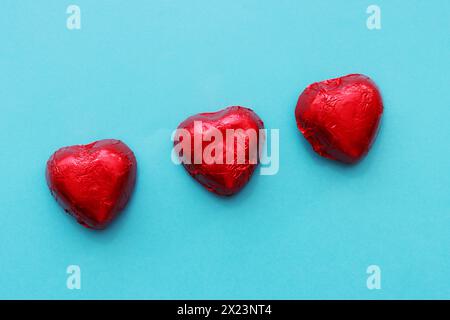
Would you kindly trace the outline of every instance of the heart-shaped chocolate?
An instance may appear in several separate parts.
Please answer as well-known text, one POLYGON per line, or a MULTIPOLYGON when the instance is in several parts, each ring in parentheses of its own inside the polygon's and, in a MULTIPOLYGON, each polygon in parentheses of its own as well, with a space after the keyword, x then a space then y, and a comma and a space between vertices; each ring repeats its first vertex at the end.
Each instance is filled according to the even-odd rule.
POLYGON ((350 75, 311 84, 301 93, 296 107, 295 114, 298 128, 319 155, 346 163, 354 163, 360 160, 369 150, 376 136, 383 110, 382 98, 376 85, 369 77, 359 74, 350 74, 350 75))
POLYGON ((135 184, 137 164, 133 153, 122 141, 109 139, 97 141, 86 145, 78 145, 61 148, 52 155, 47 163, 46 177, 49 188, 56 199, 68 213, 75 217, 79 223, 89 228, 98 229, 104 229, 126 205, 132 193, 135 184))
POLYGON ((174 149, 188 173, 208 190, 219 195, 229 196, 238 192, 247 184, 259 161, 259 153, 260 143, 264 142, 263 121, 250 109, 238 106, 232 106, 217 112, 197 114, 188 118, 179 125, 174 138, 174 149))

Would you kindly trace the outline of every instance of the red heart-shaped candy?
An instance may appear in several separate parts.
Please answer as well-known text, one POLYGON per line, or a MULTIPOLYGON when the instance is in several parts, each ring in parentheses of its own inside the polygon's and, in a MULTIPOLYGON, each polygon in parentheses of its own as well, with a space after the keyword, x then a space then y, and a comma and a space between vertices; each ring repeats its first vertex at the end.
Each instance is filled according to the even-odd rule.
POLYGON ((298 127, 317 153, 325 157, 347 163, 354 163, 361 159, 369 150, 375 138, 383 110, 382 98, 376 85, 369 77, 359 74, 351 74, 343 77, 327 80, 309 85, 300 96, 296 107, 295 114, 298 127))
MULTIPOLYGON (((259 131, 265 127, 262 121, 251 109, 238 106, 232 106, 216 112, 208 113, 201 113, 190 117, 180 124, 177 131, 181 130, 189 136, 185 138, 190 140, 187 149, 178 154, 187 172, 208 190, 219 195, 229 196, 238 192, 247 184, 259 161, 259 147, 264 138, 264 133, 259 131), (212 150, 211 143, 215 143, 216 149, 210 154, 218 160, 214 162, 210 157, 205 156, 209 145, 212 150), (195 161, 196 148, 200 157, 199 161, 195 161), (217 131, 222 135, 222 139, 216 139, 217 131), (227 144, 227 132, 229 135, 227 144)), ((183 140, 173 142, 176 147, 183 140)))
POLYGON ((135 184, 137 163, 134 154, 125 144, 118 140, 107 139, 98 141, 85 145, 79 145, 61 148, 52 155, 47 163, 46 177, 49 188, 56 199, 68 213, 75 217, 80 224, 93 229, 104 229, 126 205, 131 195, 135 184))

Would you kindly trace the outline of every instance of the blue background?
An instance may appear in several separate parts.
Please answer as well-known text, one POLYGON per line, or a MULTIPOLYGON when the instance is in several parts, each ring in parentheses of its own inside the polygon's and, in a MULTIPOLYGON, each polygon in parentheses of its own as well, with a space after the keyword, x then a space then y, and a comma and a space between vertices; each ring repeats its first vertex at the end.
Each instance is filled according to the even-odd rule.
POLYGON ((0 298, 268 298, 272 299, 311 298, 450 298, 450 180, 449 1, 300 1, 296 0, 170 1, 74 1, 81 9, 82 29, 71 31, 66 28, 66 8, 72 2, 2 0, 0 10, 0 143, 0 298), (276 176, 255 175, 241 194, 227 200, 208 193, 170 160, 172 130, 189 115, 204 111, 214 111, 230 105, 242 105, 253 108, 264 121, 267 128, 280 128, 280 170, 276 176), (104 232, 90 231, 80 226, 57 205, 46 186, 44 174, 47 159, 58 147, 81 144, 104 138, 120 138, 135 151, 140 169, 134 196, 126 211, 104 232), (294 110, 298 94, 310 83, 355 72, 367 74, 379 85, 386 105, 380 133, 369 155, 355 167, 343 166, 316 156, 296 128, 294 110), (66 267, 72 263, 82 267, 82 290, 66 289, 66 267), (373 263, 382 269, 382 290, 366 289, 366 268, 373 263), (374 3, 381 7, 382 30, 366 29, 366 8, 374 3))

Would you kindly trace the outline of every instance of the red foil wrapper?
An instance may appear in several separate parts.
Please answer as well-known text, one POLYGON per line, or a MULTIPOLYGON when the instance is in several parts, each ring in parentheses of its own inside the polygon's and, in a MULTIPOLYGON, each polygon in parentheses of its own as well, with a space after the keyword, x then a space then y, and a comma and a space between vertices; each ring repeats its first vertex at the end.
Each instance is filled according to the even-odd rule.
MULTIPOLYGON (((217 112, 207 113, 202 113, 189 117, 178 126, 178 130, 183 129, 189 135, 190 143, 190 151, 183 150, 179 155, 184 167, 190 175, 208 190, 218 195, 229 196, 238 192, 247 184, 259 162, 259 151, 260 139, 264 139, 264 135, 258 131, 264 128, 262 120, 250 109, 238 106, 232 106, 217 112), (210 148, 212 142, 216 143, 216 150, 210 154, 220 161, 210 162, 214 161, 203 156, 196 162, 196 149, 198 154, 205 152, 210 148), (227 141, 227 131, 232 130, 237 134, 227 141), (211 138, 218 130, 221 134, 223 139, 211 138), (233 138, 239 136, 238 140, 233 138)), ((183 140, 173 142, 175 146, 183 140)))
POLYGON ((383 110, 382 98, 376 85, 369 77, 359 74, 352 74, 342 77, 311 84, 303 92, 300 96, 296 107, 295 114, 298 128, 319 155, 346 163, 354 163, 360 160, 369 150, 376 136, 383 110))
POLYGON ((94 142, 86 145, 78 145, 61 148, 52 155, 47 163, 46 178, 51 192, 61 206, 82 225, 94 229, 104 229, 126 205, 132 193, 135 184, 137 165, 133 152, 121 141, 109 139, 94 142))

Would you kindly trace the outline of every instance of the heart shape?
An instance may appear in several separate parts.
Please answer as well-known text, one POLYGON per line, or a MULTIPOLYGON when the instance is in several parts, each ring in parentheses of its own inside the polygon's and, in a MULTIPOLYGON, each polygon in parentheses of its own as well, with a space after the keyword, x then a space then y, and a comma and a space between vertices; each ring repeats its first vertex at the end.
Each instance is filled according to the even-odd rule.
POLYGON ((346 163, 354 163, 360 160, 369 150, 376 136, 383 110, 382 98, 376 85, 369 77, 359 74, 350 74, 350 75, 311 84, 303 91, 298 100, 295 113, 298 128, 319 155, 346 163))
POLYGON ((78 145, 61 148, 54 153, 47 162, 46 179, 51 192, 56 199, 68 213, 75 217, 80 224, 93 229, 104 229, 126 205, 132 193, 135 184, 137 163, 133 152, 122 142, 118 140, 108 139, 98 141, 85 145, 78 145))
POLYGON ((238 106, 232 106, 216 112, 202 113, 189 117, 178 126, 177 133, 186 135, 181 139, 174 138, 174 151, 180 143, 188 142, 181 152, 176 152, 189 174, 208 190, 219 195, 229 196, 238 192, 247 184, 259 162, 259 153, 260 145, 264 140, 263 132, 264 124, 257 114, 250 109, 238 106), (213 143, 215 148, 211 147, 213 143))

